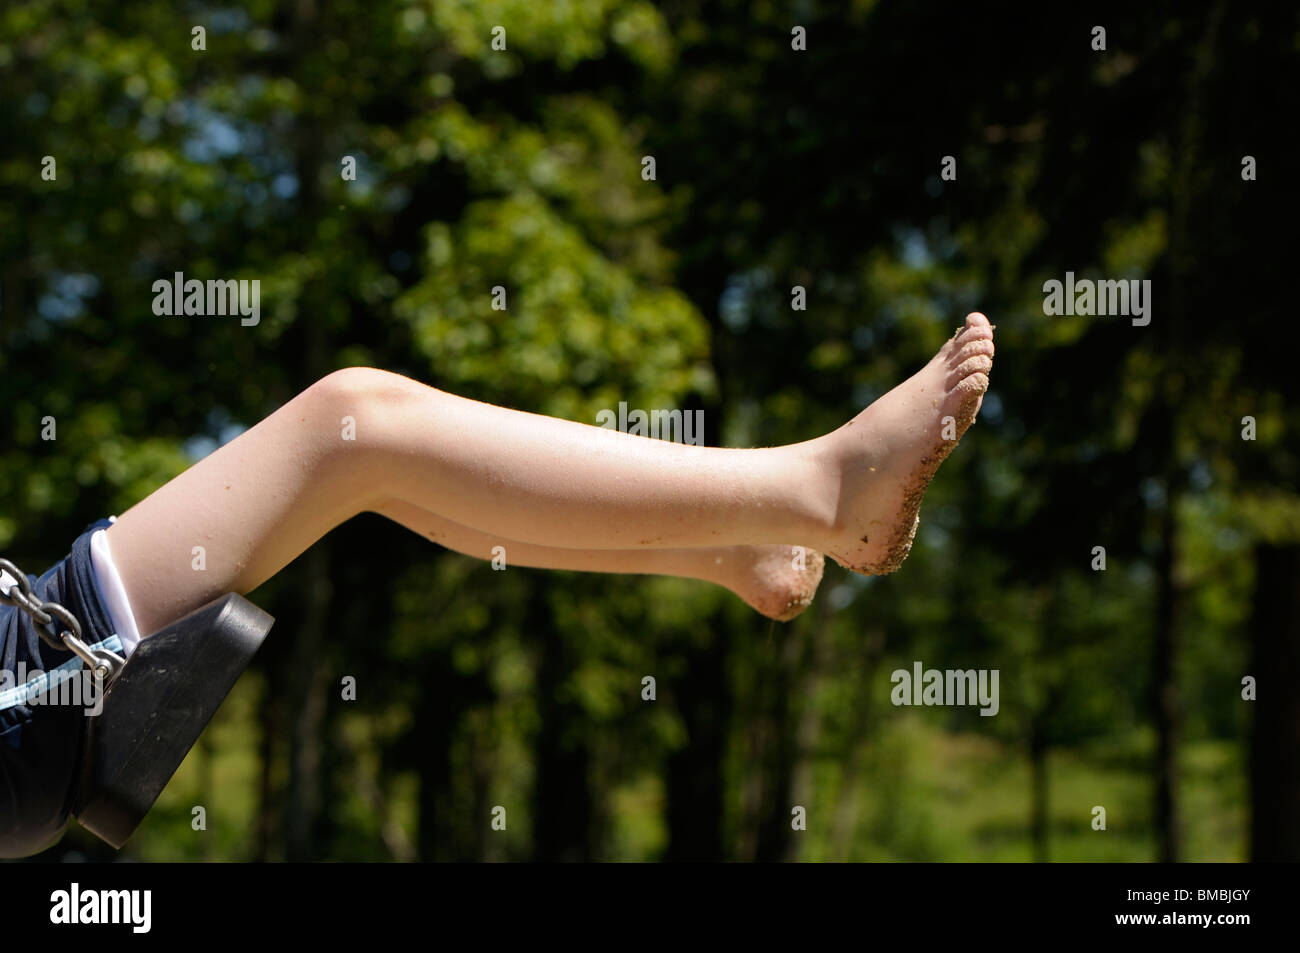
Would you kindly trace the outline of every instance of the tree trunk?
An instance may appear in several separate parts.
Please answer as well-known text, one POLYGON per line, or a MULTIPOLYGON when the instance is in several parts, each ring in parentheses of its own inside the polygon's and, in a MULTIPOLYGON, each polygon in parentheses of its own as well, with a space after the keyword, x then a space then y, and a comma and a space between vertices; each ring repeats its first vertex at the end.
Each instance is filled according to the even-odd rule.
POLYGON ((416 676, 419 687, 412 730, 401 744, 401 765, 414 765, 419 777, 417 852, 422 862, 444 861, 467 862, 487 860, 489 839, 499 835, 490 829, 490 806, 475 794, 467 803, 453 773, 453 748, 464 713, 477 705, 493 702, 495 694, 482 671, 466 675, 455 668, 451 647, 430 653, 416 676))
MULTIPOLYGON (((862 798, 858 790, 858 781, 875 734, 871 693, 865 691, 852 694, 847 722, 849 743, 834 816, 831 840, 830 861, 845 862, 856 859, 853 855, 859 823, 862 798)), ((860 659, 861 673, 860 685, 874 685, 883 658, 886 641, 883 628, 874 626, 863 634, 860 659)), ((823 595, 821 601, 825 604, 829 603, 829 595, 823 595)))
POLYGON ((690 861, 716 862, 724 860, 723 825, 725 802, 723 767, 725 759, 730 697, 725 668, 725 628, 712 626, 718 619, 713 617, 698 624, 711 627, 711 634, 706 643, 685 653, 683 677, 671 688, 685 725, 688 743, 668 757, 666 790, 668 843, 664 859, 671 862, 690 861))
POLYGON ((555 623, 545 595, 544 583, 534 579, 529 600, 528 624, 531 631, 537 635, 541 653, 537 681, 537 697, 541 724, 537 740, 534 843, 534 859, 538 861, 591 861, 593 853, 590 841, 592 802, 589 780, 589 749, 584 739, 573 735, 582 732, 587 720, 583 712, 571 702, 558 700, 567 695, 563 685, 573 670, 573 660, 555 623))
POLYGON ((1048 764, 1048 745, 1040 713, 1034 717, 1030 730, 1029 754, 1031 773, 1031 838, 1034 863, 1046 863, 1050 861, 1050 798, 1048 764))
MULTIPOLYGON (((796 686, 803 683, 808 665, 808 638, 798 626, 775 632, 775 623, 769 623, 769 638, 781 640, 763 653, 763 663, 766 670, 762 680, 763 692, 759 699, 758 719, 764 729, 760 737, 760 747, 753 767, 762 777, 763 802, 758 805, 757 839, 754 859, 761 863, 779 862, 787 858, 793 847, 794 772, 798 757, 796 728, 791 701, 796 686)), ((800 803, 801 807, 808 811, 808 803, 800 803)), ((806 836, 807 831, 800 831, 798 836, 806 836)))
POLYGON ((274 777, 274 769, 284 720, 282 695, 274 689, 279 684, 282 667, 274 662, 278 653, 268 652, 264 661, 265 682, 258 710, 258 720, 260 735, 258 749, 259 765, 258 816, 255 847, 252 859, 258 863, 266 863, 281 856, 278 848, 281 815, 274 777))
MULTIPOLYGON (((296 574, 300 584, 300 614, 285 688, 291 706, 290 771, 286 811, 286 858, 291 861, 312 859, 316 831, 323 809, 321 759, 325 716, 327 712, 325 674, 322 662, 327 624, 333 618, 328 537, 321 540, 304 554, 296 574)), ((324 155, 323 132, 317 120, 309 114, 298 117, 294 131, 295 171, 298 182, 298 213, 306 234, 312 234, 324 207, 319 178, 324 155)), ((311 282, 304 289, 301 302, 303 348, 295 385, 300 391, 324 375, 330 368, 327 300, 319 282, 311 282)), ((318 54, 318 11, 313 0, 299 0, 294 9, 292 28, 294 72, 299 81, 309 73, 310 60, 318 54)))
MULTIPOLYGON (((1161 542, 1156 564, 1158 590, 1153 648, 1152 705, 1157 738, 1154 819, 1160 861, 1176 862, 1181 851, 1177 804, 1176 748, 1179 723, 1176 679, 1177 629, 1181 594, 1174 574, 1177 564, 1177 526, 1178 506, 1185 478, 1176 440, 1177 422, 1186 409, 1186 384, 1183 375, 1169 375, 1158 411, 1160 418, 1156 433, 1162 453, 1166 501, 1161 516, 1161 542)), ((1204 152, 1206 91, 1216 64, 1216 46, 1227 5, 1221 0, 1209 12, 1191 60, 1176 159, 1171 180, 1167 260, 1170 315, 1185 315, 1204 304, 1186 291, 1196 286, 1201 268, 1192 237, 1203 214, 1210 183, 1202 157, 1204 152)), ((1164 347, 1168 354, 1189 356, 1195 353, 1195 346, 1183 339, 1183 322, 1177 319, 1170 321, 1164 347)))
POLYGON ((1262 545, 1256 550, 1257 583, 1252 625, 1253 659, 1249 674, 1257 680, 1257 698, 1254 707, 1251 759, 1251 859, 1255 861, 1300 861, 1300 718, 1300 634, 1300 545, 1280 546, 1262 545))
MULTIPOLYGON (((459 836, 446 808, 451 798, 451 746, 458 708, 457 679, 449 664, 437 664, 442 661, 440 655, 433 663, 425 666, 419 675, 422 691, 416 704, 411 744, 419 778, 417 848, 419 859, 424 862, 479 859, 461 851, 464 835, 459 836)), ((486 825, 489 818, 481 817, 474 821, 486 825)))
POLYGON ((324 787, 321 766, 327 687, 321 662, 321 655, 331 613, 331 590, 328 555, 318 543, 304 555, 303 574, 306 578, 301 599, 301 623, 296 630, 293 658, 287 674, 291 719, 290 771, 286 811, 286 859, 290 861, 318 860, 317 830, 322 816, 324 787))
POLYGON ((1181 847, 1176 795, 1178 777, 1176 756, 1179 721, 1177 689, 1175 672, 1178 589, 1174 575, 1176 563, 1176 495, 1171 490, 1162 517, 1161 543, 1156 565, 1158 590, 1153 649, 1152 690, 1152 709, 1157 738, 1157 747, 1154 766, 1155 786, 1154 822, 1158 846, 1158 857, 1161 862, 1172 863, 1179 859, 1181 847))

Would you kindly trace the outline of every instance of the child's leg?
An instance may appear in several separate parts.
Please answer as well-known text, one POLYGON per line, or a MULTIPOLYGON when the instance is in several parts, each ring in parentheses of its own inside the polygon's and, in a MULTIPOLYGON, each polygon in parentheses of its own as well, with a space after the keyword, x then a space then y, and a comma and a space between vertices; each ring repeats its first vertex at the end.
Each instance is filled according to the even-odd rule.
POLYGON ((370 369, 351 369, 330 375, 124 513, 107 533, 141 633, 150 633, 226 591, 247 592, 261 584, 336 525, 395 496, 488 533, 545 545, 612 549, 795 541, 813 534, 817 489, 826 492, 810 453, 793 449, 727 450, 684 446, 464 400, 394 374, 370 369))
POLYGON ((817 552, 786 545, 752 545, 674 549, 587 550, 540 546, 485 534, 403 501, 393 499, 374 506, 374 511, 453 551, 486 560, 493 558, 495 547, 502 547, 506 566, 511 566, 605 573, 667 575, 702 580, 728 588, 761 613, 784 622, 794 617, 809 605, 822 577, 823 557, 817 552))
POLYGON ((927 366, 834 433, 810 442, 769 449, 739 450, 678 445, 465 400, 386 372, 356 368, 332 374, 123 514, 109 531, 109 541, 142 633, 152 632, 225 591, 247 592, 267 579, 337 524, 395 497, 479 531, 544 546, 592 549, 672 548, 791 543, 828 553, 859 572, 891 572, 907 553, 925 484, 973 418, 991 366, 992 332, 984 316, 974 315, 927 366))

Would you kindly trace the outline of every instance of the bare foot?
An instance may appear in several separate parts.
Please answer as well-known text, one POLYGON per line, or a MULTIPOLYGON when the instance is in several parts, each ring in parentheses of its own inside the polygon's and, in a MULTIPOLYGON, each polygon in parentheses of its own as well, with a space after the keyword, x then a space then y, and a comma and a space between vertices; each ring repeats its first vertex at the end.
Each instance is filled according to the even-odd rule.
POLYGON ((833 541, 826 553, 847 569, 864 574, 888 574, 898 569, 908 554, 919 522, 920 503, 935 471, 973 421, 987 389, 994 351, 993 330, 984 314, 971 313, 965 323, 922 370, 871 404, 850 422, 826 437, 840 479, 833 541))
POLYGON ((727 558, 717 557, 720 573, 716 580, 736 594, 759 613, 778 621, 790 621, 811 604, 823 576, 824 560, 822 554, 814 550, 786 545, 752 545, 731 547, 727 558))

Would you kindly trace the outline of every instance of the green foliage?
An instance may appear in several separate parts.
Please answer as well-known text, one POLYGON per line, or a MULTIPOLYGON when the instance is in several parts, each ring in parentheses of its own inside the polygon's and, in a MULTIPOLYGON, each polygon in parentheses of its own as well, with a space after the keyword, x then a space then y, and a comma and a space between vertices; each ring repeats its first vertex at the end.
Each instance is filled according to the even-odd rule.
MULTIPOLYGON (((918 368, 973 308, 997 324, 998 362, 981 418, 930 490, 915 551, 901 574, 866 580, 830 567, 813 610, 775 630, 729 595, 696 582, 494 570, 369 515, 346 526, 255 595, 280 621, 271 642, 128 850, 147 859, 1079 859, 1151 859, 1163 835, 1150 805, 1157 732, 1151 699, 1162 580, 1178 592, 1175 680, 1184 714, 1178 787, 1189 859, 1245 856, 1247 714, 1242 700, 1257 542, 1300 542, 1294 362, 1278 335, 1288 322, 1276 186, 1239 181, 1239 153, 1272 149, 1296 91, 1279 88, 1274 113, 1240 107, 1294 51, 1294 24, 1257 12, 1204 41, 1200 13, 1135 9, 1119 50, 1099 59, 1045 7, 1005 16, 922 5, 804 3, 809 50, 789 50, 790 13, 782 4, 376 0, 286 6, 261 0, 211 10, 156 2, 13 0, 0 9, 0 464, 0 550, 34 571, 54 562, 88 521, 124 508, 333 368, 358 363, 388 367, 466 396, 590 423, 602 407, 706 407, 711 438, 741 447, 796 442, 828 431, 918 368), (261 280, 262 323, 153 316, 150 282, 173 272, 261 280), (1042 314, 1042 283, 1065 272, 1155 281, 1154 323, 1042 314), (929 667, 999 669, 1002 712, 893 707, 889 674, 919 659, 929 667), (809 808, 809 832, 789 832, 792 803, 809 808), (366 686, 354 704, 338 698, 344 674, 366 686), (1110 832, 1089 829, 1093 804, 1108 806, 1110 832), (208 835, 190 831, 193 804, 208 807, 208 835), (508 806, 508 831, 487 830, 493 806, 508 806), (959 158, 955 183, 937 177, 943 155, 959 158), (190 48, 194 23, 207 23, 207 51, 190 48), (1107 546, 1107 570, 1090 569, 1092 546, 1107 546), (792 286, 806 288, 808 311, 790 310, 792 286), (641 179, 642 156, 656 156, 658 180, 641 179), (658 701, 640 699, 645 675, 658 679, 658 701), (1258 419, 1257 440, 1239 439, 1245 415, 1258 419), (43 156, 57 158, 57 179, 40 178, 43 156), (58 421, 58 441, 41 439, 46 416, 58 421)), ((67 843, 107 856, 83 835, 67 843)))

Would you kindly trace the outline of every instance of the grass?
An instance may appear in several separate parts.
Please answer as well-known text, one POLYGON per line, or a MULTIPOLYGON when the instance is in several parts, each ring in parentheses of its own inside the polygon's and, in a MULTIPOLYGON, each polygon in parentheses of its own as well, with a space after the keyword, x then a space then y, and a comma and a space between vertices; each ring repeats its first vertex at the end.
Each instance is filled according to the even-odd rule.
MULTIPOLYGON (((1035 858, 1030 833, 1031 801, 1030 766, 1024 750, 983 735, 947 732, 930 725, 923 714, 910 714, 880 726, 861 752, 862 766, 851 792, 843 790, 842 758, 820 758, 812 765, 807 832, 796 834, 803 860, 938 861, 1030 861, 1035 858)), ((240 682, 199 746, 188 757, 126 851, 133 859, 164 861, 241 860, 251 857, 258 796, 256 708, 262 684, 248 677, 240 682), (206 808, 206 830, 193 830, 194 806, 206 808)), ((1152 823, 1151 738, 1138 737, 1048 753, 1048 858, 1053 861, 1152 861, 1158 848, 1152 823), (1093 808, 1106 808, 1106 830, 1093 830, 1093 808)), ((1179 797, 1185 861, 1244 861, 1248 837, 1248 789, 1244 747, 1225 741, 1193 741, 1181 747, 1179 797)), ((646 774, 610 794, 611 840, 603 855, 612 860, 647 860, 660 856, 666 844, 661 779, 646 774)), ((402 790, 394 821, 414 840, 414 788, 402 790)), ((376 840, 378 823, 362 824, 353 817, 351 838, 376 840)), ((357 843, 359 856, 386 856, 383 845, 357 843)))

